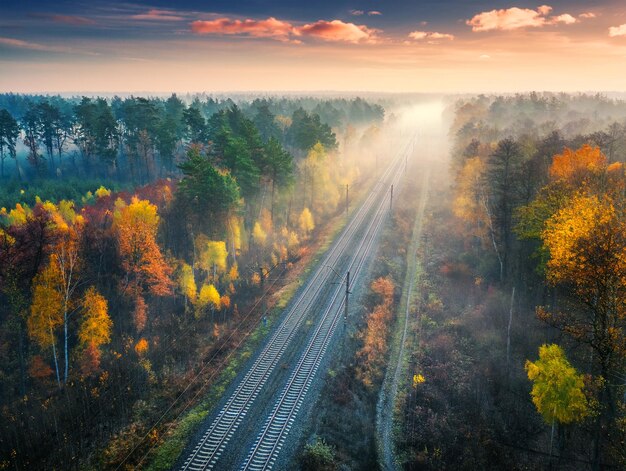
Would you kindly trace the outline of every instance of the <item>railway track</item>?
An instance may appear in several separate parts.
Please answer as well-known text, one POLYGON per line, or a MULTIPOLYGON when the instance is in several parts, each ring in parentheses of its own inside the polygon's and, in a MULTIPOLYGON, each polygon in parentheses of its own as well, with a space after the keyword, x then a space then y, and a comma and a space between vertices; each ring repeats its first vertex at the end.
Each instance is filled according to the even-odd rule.
MULTIPOLYGON (((272 469, 274 464, 314 378, 339 322, 346 298, 341 297, 342 289, 338 288, 334 293, 331 302, 326 309, 318 326, 279 397, 272 411, 241 469, 254 471, 272 469)), ((371 250, 383 224, 388 210, 389 195, 381 200, 374 216, 369 223, 365 236, 355 252, 357 256, 352 258, 347 270, 354 274, 353 280, 357 279, 367 260, 371 250)), ((397 161, 391 166, 396 168, 392 184, 397 185, 400 174, 397 161)))
MULTIPOLYGON (((360 253, 366 240, 371 244, 374 239, 370 235, 372 226, 377 221, 377 228, 380 227, 387 199, 389 185, 397 182, 403 160, 404 152, 408 151, 408 143, 405 150, 399 154, 389 166, 375 185, 368 197, 350 221, 317 268, 305 287, 298 293, 285 314, 282 321, 273 333, 253 363, 185 461, 181 469, 197 471, 208 469, 215 469, 229 442, 245 418, 248 412, 279 362, 302 323, 312 310, 312 307, 324 302, 319 295, 326 288, 334 275, 325 267, 337 265, 357 239, 359 246, 359 251, 351 253, 360 253), (368 225, 365 235, 358 239, 364 225, 368 225)), ((316 330, 314 338, 325 335, 328 339, 318 345, 308 345, 306 352, 316 353, 313 357, 301 357, 302 371, 312 372, 310 378, 316 371, 336 327, 338 315, 331 316, 340 290, 337 289, 330 302, 326 305, 322 319, 316 330)), ((356 256, 349 263, 349 267, 355 266, 356 260, 360 260, 359 270, 365 258, 356 256)), ((256 464, 259 454, 251 453, 250 457, 256 464)), ((301 378, 290 378, 289 384, 296 384, 301 378)), ((287 421, 284 429, 288 431, 292 422, 287 421)), ((265 449, 266 444, 259 444, 258 450, 265 449)), ((311 380, 307 379, 304 383, 306 390, 311 380)), ((267 432, 262 436, 270 437, 273 432, 267 432)), ((274 448, 280 450, 278 445, 274 448)))

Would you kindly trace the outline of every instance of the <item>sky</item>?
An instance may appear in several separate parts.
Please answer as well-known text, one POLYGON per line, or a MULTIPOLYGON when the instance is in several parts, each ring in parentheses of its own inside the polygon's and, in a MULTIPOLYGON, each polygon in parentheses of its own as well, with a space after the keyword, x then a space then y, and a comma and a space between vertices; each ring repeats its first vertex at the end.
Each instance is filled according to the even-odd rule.
POLYGON ((257 91, 303 91, 439 92, 596 91, 626 91, 626 0, 553 0, 546 3, 522 1, 418 0, 206 0, 102 2, 98 1, 77 1, 3 0, 0 4, 0 92, 46 93, 65 92, 130 92, 141 93, 257 91))

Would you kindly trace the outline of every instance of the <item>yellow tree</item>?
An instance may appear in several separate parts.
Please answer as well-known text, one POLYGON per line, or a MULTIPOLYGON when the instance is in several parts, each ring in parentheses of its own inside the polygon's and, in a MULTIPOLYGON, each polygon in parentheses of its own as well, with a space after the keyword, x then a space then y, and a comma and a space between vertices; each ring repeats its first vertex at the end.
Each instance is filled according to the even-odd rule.
POLYGON ((197 254, 196 263, 196 267, 203 270, 212 275, 212 281, 216 282, 217 274, 225 272, 227 267, 227 259, 228 253, 226 247, 226 242, 209 240, 205 235, 201 234, 196 239, 195 243, 197 254))
POLYGON ((315 227, 313 216, 308 208, 304 208, 299 217, 299 225, 301 233, 303 237, 307 237, 310 233, 315 227))
POLYGON ((189 265, 183 262, 179 270, 178 277, 178 285, 180 290, 183 294, 185 301, 185 308, 187 308, 188 299, 195 300, 197 293, 197 287, 196 285, 192 267, 189 265))
POLYGON ((531 238, 539 234, 546 260, 545 265, 546 277, 549 284, 559 288, 568 295, 562 300, 560 309, 537 308, 538 317, 569 335, 579 342, 587 345, 593 350, 594 372, 599 378, 598 400, 602 407, 596 423, 597 438, 594 443, 594 463, 599 463, 601 430, 613 423, 616 407, 616 393, 608 380, 622 373, 626 352, 626 221, 626 201, 624 197, 626 178, 622 164, 607 165, 607 160, 597 148, 584 146, 574 152, 566 148, 563 154, 555 156, 550 170, 551 180, 534 201, 520 212, 522 224, 518 229, 520 233, 531 238))
POLYGON ((113 323, 108 314, 108 304, 106 300, 94 287, 90 287, 85 293, 81 301, 82 319, 78 334, 80 344, 84 347, 90 344, 100 347, 101 345, 109 343, 111 338, 111 331, 113 323))
POLYGON ((70 226, 62 232, 61 238, 54 248, 54 252, 50 260, 50 264, 57 264, 60 275, 60 282, 57 289, 61 292, 63 299, 64 335, 64 356, 65 360, 64 369, 64 382, 67 382, 69 371, 69 333, 68 333, 70 317, 75 308, 75 293, 81 281, 81 274, 82 262, 80 256, 80 247, 79 243, 80 231, 82 231, 82 223, 78 225, 70 226))
POLYGON ((220 309, 221 305, 221 298, 219 293, 215 286, 211 284, 205 284, 201 287, 196 304, 196 316, 200 316, 206 309, 210 309, 212 311, 220 309))
MULTIPOLYGON (((37 197, 37 202, 49 215, 49 224, 55 233, 55 240, 51 247, 51 254, 47 265, 42 272, 42 279, 45 279, 46 290, 53 290, 57 293, 53 296, 55 300, 61 299, 60 305, 53 303, 46 309, 58 309, 58 316, 62 317, 64 353, 64 366, 63 383, 67 382, 69 371, 69 323, 76 306, 75 293, 81 282, 81 271, 82 265, 81 258, 80 241, 84 223, 83 217, 75 214, 73 202, 62 201, 58 207, 49 201, 43 202, 37 197)), ((34 293, 34 304, 37 308, 38 301, 35 296, 42 293, 40 291, 34 293)), ((55 350, 55 364, 58 370, 58 363, 55 350)))
POLYGON ((582 305, 582 309, 571 309, 566 312, 549 312, 541 307, 538 311, 540 318, 562 329, 577 340, 588 344, 594 349, 600 368, 600 374, 605 378, 621 365, 626 351, 625 323, 626 315, 626 221, 622 200, 616 207, 615 201, 607 195, 602 196, 578 194, 567 204, 548 220, 541 237, 550 257, 547 263, 547 279, 550 284, 571 287, 571 292, 582 305))
POLYGON ((94 287, 90 287, 83 296, 81 303, 82 318, 78 333, 78 337, 80 344, 83 348, 83 360, 81 366, 81 370, 85 376, 92 374, 99 370, 100 360, 100 346, 109 343, 111 338, 112 322, 108 314, 108 304, 106 300, 94 287))
POLYGON ((33 297, 27 324, 29 336, 41 349, 51 348, 55 367, 57 384, 60 388, 60 377, 56 344, 56 330, 63 325, 63 298, 61 292, 57 289, 60 278, 60 273, 56 264, 49 264, 33 279, 33 297))
POLYGON ((581 421, 591 414, 591 408, 584 392, 584 384, 583 375, 578 373, 574 367, 570 364, 560 346, 555 344, 549 345, 544 344, 539 349, 539 359, 534 362, 527 360, 525 366, 528 377, 533 383, 531 394, 532 400, 545 422, 551 424, 550 457, 552 453, 552 446, 555 422, 562 424, 567 424, 581 421))
POLYGON ((259 222, 256 222, 253 228, 252 235, 254 241, 257 246, 264 246, 267 240, 267 234, 264 230, 259 222))
POLYGON ((590 414, 590 407, 584 391, 584 384, 583 375, 578 373, 574 367, 568 361, 561 347, 555 344, 547 345, 543 344, 539 349, 539 359, 534 362, 527 360, 525 366, 528 377, 533 383, 531 394, 534 405, 547 423, 559 422, 565 424, 581 421, 590 414))

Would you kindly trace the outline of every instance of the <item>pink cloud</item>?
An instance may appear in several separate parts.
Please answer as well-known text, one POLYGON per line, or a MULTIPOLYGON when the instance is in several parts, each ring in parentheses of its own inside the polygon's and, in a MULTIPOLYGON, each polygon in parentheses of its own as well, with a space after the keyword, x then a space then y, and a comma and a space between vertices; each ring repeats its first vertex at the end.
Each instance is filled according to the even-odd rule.
POLYGON ((79 16, 69 15, 52 14, 49 17, 52 21, 65 24, 78 26, 83 25, 92 25, 96 23, 96 21, 92 19, 79 16))
POLYGON ((578 14, 579 18, 588 19, 596 18, 597 15, 595 13, 591 12, 586 12, 579 15, 578 14))
POLYGON ((352 14, 354 16, 361 16, 365 14, 366 13, 362 10, 350 10, 350 14, 352 14))
POLYGON ((299 35, 293 25, 288 22, 283 21, 270 17, 265 20, 255 20, 251 19, 241 20, 235 20, 227 18, 220 18, 208 21, 195 21, 191 23, 191 28, 194 33, 205 35, 243 35, 260 38, 271 38, 282 41, 289 41, 291 35, 299 35))
POLYGON ((472 31, 476 32, 480 32, 496 30, 512 30, 530 27, 541 27, 550 25, 563 24, 569 25, 578 22, 576 18, 567 13, 556 16, 549 16, 553 9, 547 5, 542 5, 535 10, 531 9, 514 7, 507 9, 493 10, 480 13, 465 22, 472 27, 472 31))
POLYGON ((622 24, 622 25, 614 27, 610 27, 609 30, 609 36, 611 37, 615 37, 626 36, 626 24, 622 24))
POLYGON ((430 41, 443 40, 453 40, 455 35, 450 34, 435 32, 418 31, 414 31, 408 34, 410 39, 417 40, 426 40, 430 41))
POLYGON ((324 19, 311 24, 306 24, 297 29, 298 33, 304 36, 308 36, 317 38, 328 41, 336 41, 351 42, 355 43, 365 41, 371 42, 376 40, 376 34, 379 30, 371 29, 362 25, 358 25, 351 23, 346 23, 340 20, 325 21, 324 19))
POLYGON ((369 11, 366 13, 370 16, 381 16, 382 14, 382 12, 375 10, 371 10, 373 11, 369 11))
POLYGON ((162 21, 180 21, 185 19, 184 17, 179 15, 177 12, 169 10, 150 9, 148 12, 140 14, 133 15, 132 18, 139 20, 162 21))
POLYGON ((327 41, 359 42, 366 41, 371 42, 375 40, 378 30, 372 29, 362 25, 358 25, 337 20, 328 21, 322 20, 301 26, 295 26, 289 22, 270 17, 264 20, 219 18, 211 21, 195 21, 191 23, 191 28, 194 33, 205 35, 240 35, 258 38, 269 38, 286 42, 301 42, 296 38, 303 37, 308 37, 320 39, 327 41))
POLYGON ((542 5, 537 8, 537 10, 541 15, 546 16, 550 14, 550 12, 554 9, 550 6, 546 5, 542 5))

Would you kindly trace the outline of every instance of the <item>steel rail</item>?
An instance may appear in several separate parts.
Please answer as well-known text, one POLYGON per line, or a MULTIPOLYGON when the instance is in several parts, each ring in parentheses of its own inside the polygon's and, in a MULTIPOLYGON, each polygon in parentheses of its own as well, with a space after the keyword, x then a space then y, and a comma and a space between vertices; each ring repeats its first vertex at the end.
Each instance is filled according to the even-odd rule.
POLYGON ((184 463, 182 469, 196 470, 211 469, 215 466, 230 439, 240 424, 276 366, 321 290, 326 286, 328 275, 324 269, 324 265, 333 264, 343 255, 344 249, 350 245, 351 240, 360 229, 363 221, 371 211, 380 193, 384 191, 384 182, 400 160, 399 156, 385 171, 362 206, 358 210, 317 269, 307 285, 295 299, 281 323, 218 414, 184 463), (298 309, 304 304, 304 309, 298 309))
MULTIPOLYGON (((345 302, 345 297, 340 301, 339 306, 335 308, 336 301, 342 291, 340 287, 335 290, 330 302, 300 359, 278 399, 262 430, 258 435, 241 469, 254 471, 271 469, 274 464, 314 378, 332 338, 340 318, 340 314, 345 302)), ((383 224, 387 212, 387 205, 388 197, 383 197, 380 202, 377 209, 366 230, 355 253, 361 254, 350 259, 348 270, 355 274, 353 280, 356 280, 367 260, 372 247, 383 224)), ((397 185, 400 177, 400 172, 403 154, 389 167, 396 168, 392 183, 397 185)))

